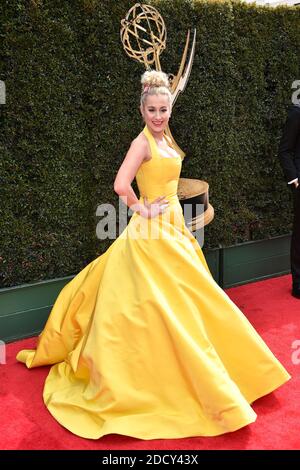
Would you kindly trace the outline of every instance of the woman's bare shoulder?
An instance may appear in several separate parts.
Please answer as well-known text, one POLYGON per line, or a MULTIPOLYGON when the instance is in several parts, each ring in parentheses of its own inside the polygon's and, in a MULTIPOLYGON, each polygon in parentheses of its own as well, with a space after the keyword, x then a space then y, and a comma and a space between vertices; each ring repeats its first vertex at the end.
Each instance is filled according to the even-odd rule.
POLYGON ((143 160, 146 161, 150 160, 151 158, 151 153, 149 143, 147 138, 144 133, 145 132, 142 132, 132 141, 131 145, 135 147, 139 147, 139 148, 142 153, 144 157, 143 160))

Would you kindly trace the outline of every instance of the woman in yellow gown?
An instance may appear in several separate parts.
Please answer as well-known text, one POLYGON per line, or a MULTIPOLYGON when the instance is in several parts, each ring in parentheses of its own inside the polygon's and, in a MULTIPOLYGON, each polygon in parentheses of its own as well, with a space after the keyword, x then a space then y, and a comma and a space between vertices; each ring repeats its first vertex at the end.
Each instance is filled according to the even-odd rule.
POLYGON ((97 439, 104 435, 116 433, 142 439, 179 438, 190 436, 213 436, 236 430, 255 421, 256 415, 250 405, 256 399, 274 390, 288 380, 290 376, 238 308, 213 279, 199 245, 185 224, 182 209, 176 192, 181 169, 181 158, 171 146, 164 131, 171 113, 171 100, 167 76, 161 72, 145 72, 142 78, 141 110, 146 126, 132 144, 116 176, 114 189, 134 212, 126 228, 104 253, 88 265, 64 287, 57 298, 45 327, 38 340, 37 350, 21 350, 16 357, 29 368, 52 364, 45 383, 43 396, 45 405, 58 422, 75 434, 86 438, 97 439), (138 200, 130 185, 135 176, 141 196, 138 200))

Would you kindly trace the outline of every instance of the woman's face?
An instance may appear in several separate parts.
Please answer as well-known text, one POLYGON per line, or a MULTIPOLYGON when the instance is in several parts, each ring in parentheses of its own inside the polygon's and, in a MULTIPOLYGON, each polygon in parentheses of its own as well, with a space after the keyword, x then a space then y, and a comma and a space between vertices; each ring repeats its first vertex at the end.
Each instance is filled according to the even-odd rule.
POLYGON ((147 96, 144 104, 141 108, 141 112, 143 116, 145 123, 149 129, 154 134, 162 134, 168 124, 171 113, 169 100, 167 95, 160 94, 158 95, 151 95, 147 96))

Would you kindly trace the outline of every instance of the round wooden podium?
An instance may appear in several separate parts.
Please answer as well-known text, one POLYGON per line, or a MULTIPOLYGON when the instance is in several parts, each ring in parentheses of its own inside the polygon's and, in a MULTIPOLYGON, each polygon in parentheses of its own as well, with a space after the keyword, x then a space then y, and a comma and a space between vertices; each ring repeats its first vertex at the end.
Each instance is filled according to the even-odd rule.
POLYGON ((214 216, 214 210, 209 201, 209 186, 207 182, 198 179, 180 178, 179 181, 177 194, 186 220, 186 224, 192 232, 202 228, 213 220, 214 216))

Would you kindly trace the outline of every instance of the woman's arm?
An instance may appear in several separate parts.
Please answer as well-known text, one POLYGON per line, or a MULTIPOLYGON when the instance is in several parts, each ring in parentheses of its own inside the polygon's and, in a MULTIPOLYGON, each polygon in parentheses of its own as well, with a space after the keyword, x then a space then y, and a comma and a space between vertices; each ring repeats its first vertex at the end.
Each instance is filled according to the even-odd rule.
POLYGON ((114 190, 128 207, 137 212, 144 217, 148 217, 148 210, 144 204, 140 203, 131 185, 132 182, 138 170, 144 159, 146 159, 149 154, 148 142, 140 135, 135 139, 133 140, 129 149, 119 169, 114 182, 114 190))

